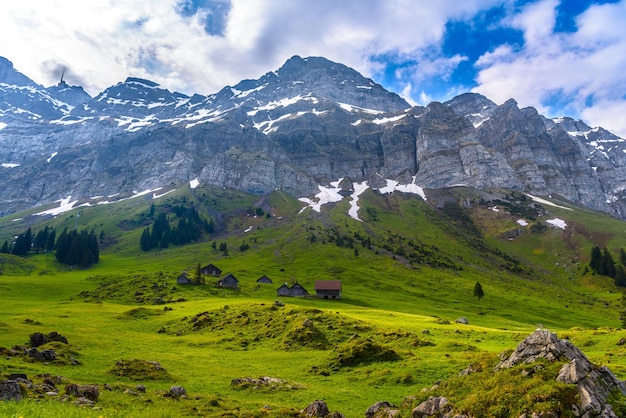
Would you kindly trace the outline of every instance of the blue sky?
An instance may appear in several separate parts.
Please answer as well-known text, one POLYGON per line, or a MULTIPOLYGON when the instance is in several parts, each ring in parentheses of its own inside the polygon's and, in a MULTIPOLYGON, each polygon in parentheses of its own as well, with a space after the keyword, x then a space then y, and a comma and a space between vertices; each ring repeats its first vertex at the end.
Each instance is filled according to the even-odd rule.
POLYGON ((57 83, 62 68, 66 68, 65 81, 83 86, 92 96, 129 76, 148 78, 169 89, 186 93, 210 94, 246 78, 256 78, 281 66, 291 55, 322 56, 352 67, 415 104, 425 105, 433 100, 444 101, 466 91, 480 92, 499 104, 513 97, 521 107, 533 106, 548 117, 566 115, 580 118, 592 126, 602 126, 626 138, 626 0, 316 0, 87 0, 23 0, 0 5, 0 55, 12 61, 17 69, 44 86, 57 83))

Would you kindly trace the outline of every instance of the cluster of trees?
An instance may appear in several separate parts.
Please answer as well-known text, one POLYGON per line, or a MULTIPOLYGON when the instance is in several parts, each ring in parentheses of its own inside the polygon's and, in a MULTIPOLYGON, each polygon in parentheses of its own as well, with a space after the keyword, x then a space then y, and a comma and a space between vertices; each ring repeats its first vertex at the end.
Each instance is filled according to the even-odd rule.
MULTIPOLYGON (((171 245, 182 245, 199 240, 204 233, 209 234, 215 232, 215 224, 213 220, 208 221, 200 217, 196 209, 192 208, 187 208, 181 205, 173 208, 172 211, 175 214, 178 221, 175 227, 170 226, 170 217, 164 212, 159 213, 151 226, 146 227, 143 232, 140 239, 140 248, 144 251, 148 251, 154 248, 167 248, 171 245)), ((152 207, 150 213, 154 216, 154 207, 152 207)))
POLYGON ((79 232, 75 229, 68 231, 66 227, 57 239, 56 234, 56 229, 47 226, 35 234, 29 228, 23 233, 17 236, 13 244, 5 241, 0 248, 0 253, 12 254, 23 257, 32 252, 37 253, 56 251, 55 255, 57 260, 61 263, 69 265, 76 265, 82 268, 86 268, 98 262, 99 260, 99 249, 98 240, 93 230, 89 233, 85 230, 79 232))
POLYGON ((85 230, 79 232, 75 229, 68 231, 66 227, 59 236, 56 245, 56 259, 61 263, 69 265, 77 265, 82 268, 86 268, 98 262, 99 262, 99 249, 98 240, 93 230, 89 233, 85 230))
POLYGON ((619 264, 615 263, 614 259, 606 247, 602 251, 597 245, 592 248, 589 266, 595 274, 606 276, 613 278, 616 286, 626 287, 626 273, 624 269, 626 265, 626 253, 623 248, 620 248, 619 258, 620 262, 619 264))
POLYGON ((52 252, 55 248, 55 240, 56 230, 47 226, 36 234, 32 233, 31 228, 16 237, 14 243, 9 243, 6 239, 0 248, 0 253, 12 254, 23 257, 33 250, 35 253, 48 252, 52 252))

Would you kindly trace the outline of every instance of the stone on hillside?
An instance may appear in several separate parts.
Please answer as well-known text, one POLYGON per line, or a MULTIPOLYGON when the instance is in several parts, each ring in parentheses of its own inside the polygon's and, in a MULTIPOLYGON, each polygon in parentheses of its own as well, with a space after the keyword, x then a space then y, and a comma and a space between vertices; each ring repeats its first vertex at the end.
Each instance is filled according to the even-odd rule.
POLYGON ((47 343, 48 341, 47 337, 42 333, 40 332, 36 332, 30 335, 30 341, 31 347, 38 347, 47 343))
POLYGON ((456 319, 455 323, 462 324, 468 324, 469 322, 467 318, 465 317, 458 317, 460 318, 456 319))
POLYGON ((87 385, 67 384, 65 390, 65 394, 74 397, 81 399, 82 398, 88 399, 88 400, 93 402, 97 402, 99 398, 99 391, 97 385, 87 385))
POLYGON ((527 337, 521 342, 510 356, 499 363, 495 369, 509 368, 520 363, 532 363, 538 359, 544 359, 550 361, 564 360, 583 359, 588 362, 589 361, 581 351, 569 341, 559 339, 556 335, 547 330, 537 329, 534 333, 527 337))
POLYGON ((48 334, 47 338, 49 342, 52 341, 62 342, 63 343, 68 344, 68 341, 66 337, 62 335, 55 331, 53 331, 48 334))
POLYGON ((427 400, 421 403, 413 409, 412 414, 412 418, 421 418, 433 416, 439 416, 448 411, 450 407, 448 399, 444 397, 439 396, 437 397, 431 397, 427 400))
POLYGON ((184 396, 186 396, 186 390, 181 386, 179 386, 175 385, 170 388, 169 395, 170 396, 174 398, 180 398, 184 396))
POLYGON ((310 418, 318 418, 325 417, 329 414, 329 410, 327 404, 322 400, 315 400, 310 404, 301 412, 305 417, 310 418))
POLYGON ((20 386, 18 382, 10 380, 0 381, 0 401, 21 401, 22 397, 20 386))
POLYGON ((626 395, 626 385, 614 376, 608 368, 594 366, 578 348, 568 341, 559 339, 556 335, 546 330, 537 330, 532 334, 522 341, 511 355, 499 363, 496 369, 508 368, 518 364, 531 363, 539 359, 545 359, 549 361, 559 361, 570 360, 567 364, 562 366, 556 380, 563 383, 576 385, 578 390, 579 398, 578 404, 572 406, 575 416, 585 417, 596 416, 607 418, 617 418, 611 406, 606 404, 609 395, 616 390, 626 395))
POLYGON ((379 401, 374 404, 367 409, 365 413, 365 418, 391 418, 397 416, 400 412, 396 406, 386 401, 379 401))

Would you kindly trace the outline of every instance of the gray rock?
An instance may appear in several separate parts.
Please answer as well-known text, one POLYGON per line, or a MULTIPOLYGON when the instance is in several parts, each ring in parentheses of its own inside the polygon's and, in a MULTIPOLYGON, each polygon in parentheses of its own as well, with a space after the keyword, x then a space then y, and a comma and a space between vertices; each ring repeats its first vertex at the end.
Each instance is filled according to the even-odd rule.
POLYGON ((615 416, 610 405, 605 404, 612 391, 616 390, 626 395, 626 385, 614 376, 608 368, 594 366, 580 350, 568 341, 559 339, 556 335, 546 330, 539 329, 521 342, 510 356, 499 363, 496 369, 508 368, 518 364, 531 363, 539 359, 545 359, 549 361, 559 361, 570 360, 560 370, 556 380, 563 383, 574 384, 578 387, 579 401, 574 407, 577 416, 597 416, 604 413, 608 417, 615 416))
POLYGON ((181 386, 175 385, 170 388, 169 392, 168 392, 171 397, 176 398, 180 398, 186 396, 186 390, 181 386))
POLYGON ((400 411, 398 410, 396 406, 386 401, 379 401, 374 404, 367 409, 365 413, 365 418, 388 418, 393 417, 398 415, 400 411))
POLYGON ((0 401, 21 401, 22 397, 20 386, 16 381, 9 380, 0 381, 0 401))
POLYGON ((439 396, 437 397, 431 397, 427 400, 421 403, 413 409, 412 414, 412 418, 420 418, 432 416, 439 416, 443 414, 451 409, 448 399, 444 397, 439 396))
POLYGON ((329 414, 329 410, 327 404, 322 400, 315 400, 310 404, 303 410, 301 412, 305 417, 310 418, 325 417, 329 414))

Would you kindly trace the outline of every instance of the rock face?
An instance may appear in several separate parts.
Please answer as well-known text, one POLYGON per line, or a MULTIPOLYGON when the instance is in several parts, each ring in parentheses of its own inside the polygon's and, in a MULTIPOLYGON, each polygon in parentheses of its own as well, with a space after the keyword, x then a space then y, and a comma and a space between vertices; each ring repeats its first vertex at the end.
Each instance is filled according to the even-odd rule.
POLYGON ((18 382, 11 380, 0 381, 0 401, 20 401, 22 398, 20 387, 18 382))
POLYGON ((545 330, 536 330, 533 334, 523 340, 509 357, 503 360, 497 365, 496 369, 508 368, 521 363, 531 363, 539 359, 545 359, 549 361, 557 361, 570 360, 561 369, 556 379, 559 382, 576 385, 579 393, 579 403, 572 407, 575 416, 582 417, 600 416, 617 418, 611 406, 606 403, 609 395, 614 390, 618 390, 626 395, 626 385, 615 377, 608 368, 594 366, 580 350, 568 341, 559 339, 555 334, 545 330))
POLYGON ((626 143, 611 133, 568 118, 546 119, 531 108, 520 109, 514 99, 498 105, 478 94, 463 94, 445 103, 432 103, 425 107, 411 107, 406 101, 350 68, 319 57, 292 57, 276 72, 270 72, 255 80, 246 80, 208 96, 191 96, 169 91, 148 80, 129 78, 91 98, 79 88, 62 83, 45 89, 14 69, 8 60, 0 59, 0 196, 4 214, 68 198, 90 204, 95 196, 125 195, 161 187, 179 187, 191 180, 257 194, 266 194, 278 188, 297 197, 316 195, 319 185, 327 185, 342 178, 349 183, 367 181, 370 187, 385 187, 387 179, 432 189, 462 185, 481 189, 492 188, 521 190, 539 195, 555 194, 573 202, 626 219, 626 143))

